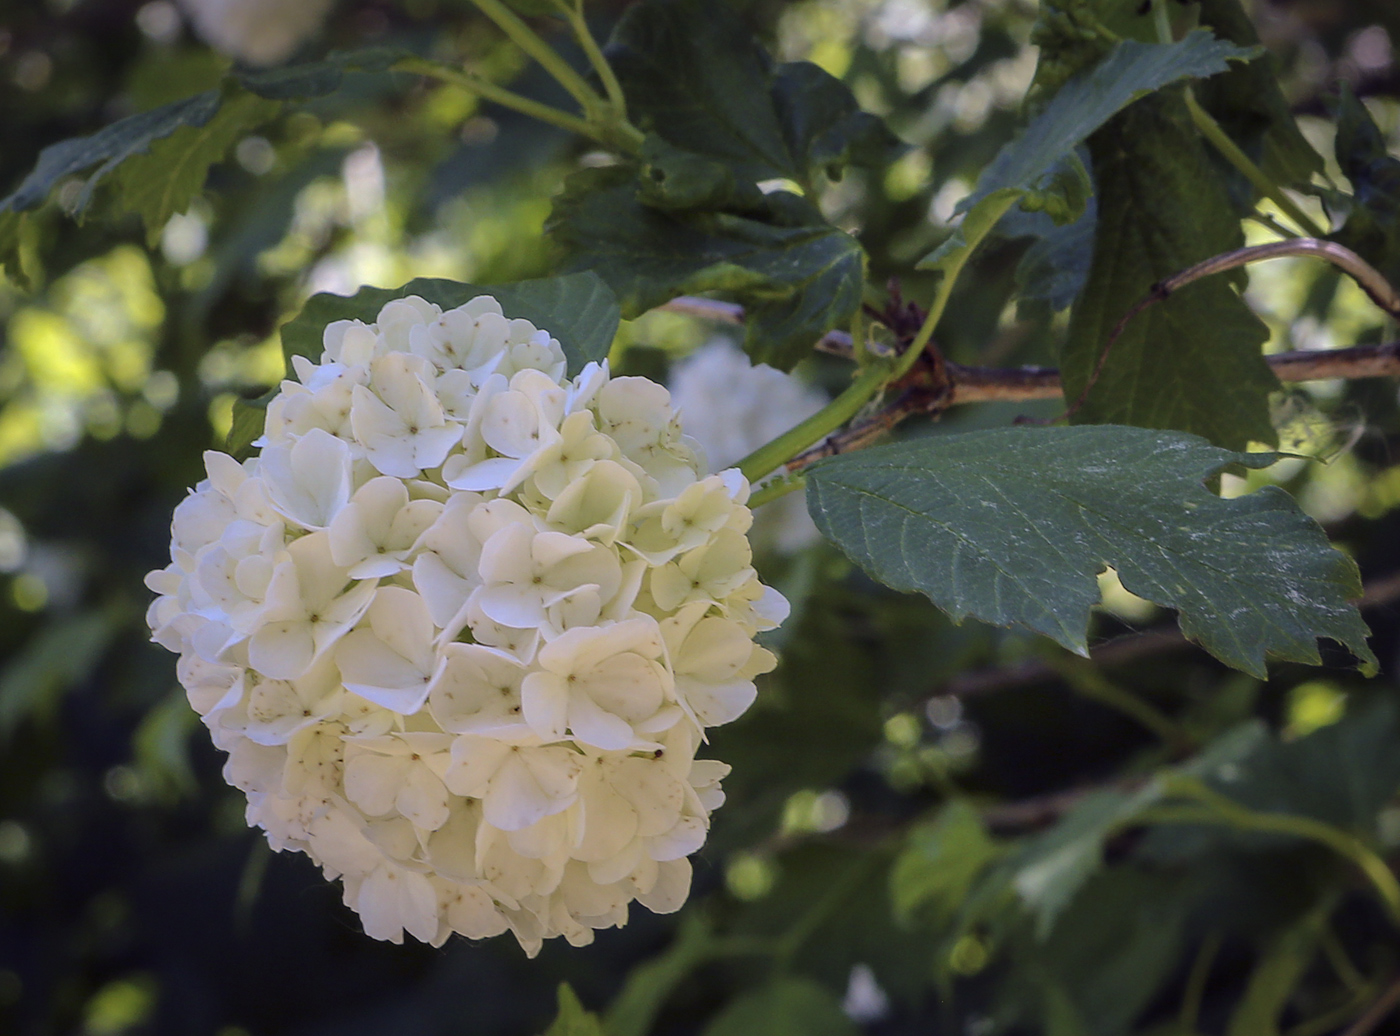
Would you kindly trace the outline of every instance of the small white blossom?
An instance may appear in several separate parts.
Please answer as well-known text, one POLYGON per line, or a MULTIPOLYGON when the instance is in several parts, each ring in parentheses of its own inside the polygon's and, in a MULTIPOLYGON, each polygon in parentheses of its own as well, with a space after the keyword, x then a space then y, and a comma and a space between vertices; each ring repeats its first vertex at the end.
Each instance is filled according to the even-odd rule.
POLYGON ((752 637, 782 620, 787 604, 753 573, 747 484, 736 470, 706 476, 697 444, 684 435, 665 388, 641 378, 610 379, 605 365, 591 364, 570 382, 559 341, 483 296, 447 312, 416 297, 393 300, 372 323, 339 320, 326 328, 320 364, 300 356, 267 411, 261 456, 241 464, 220 453, 206 454, 207 476, 174 512, 170 565, 146 577, 156 597, 147 615, 155 640, 181 655, 176 673, 217 746, 229 753, 224 776, 248 796, 247 816, 278 850, 305 851, 344 886, 344 897, 373 938, 441 943, 454 932, 479 939, 511 931, 530 954, 556 935, 583 946, 596 929, 624 924, 633 900, 655 911, 676 910, 689 892, 691 854, 703 844, 728 766, 694 757, 707 727, 736 719, 755 698, 754 677, 776 662, 752 637))

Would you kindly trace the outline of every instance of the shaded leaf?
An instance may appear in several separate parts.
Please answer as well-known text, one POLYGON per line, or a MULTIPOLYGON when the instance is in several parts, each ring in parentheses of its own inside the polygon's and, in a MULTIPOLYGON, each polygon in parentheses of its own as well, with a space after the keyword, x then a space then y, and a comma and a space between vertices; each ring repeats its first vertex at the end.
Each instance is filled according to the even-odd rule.
POLYGON ((1335 150, 1338 163, 1350 182, 1354 192, 1345 224, 1329 237, 1356 252, 1382 272, 1392 284, 1400 283, 1400 160, 1389 153, 1386 140, 1363 103, 1344 85, 1338 105, 1335 150))
POLYGON ((616 293, 624 316, 631 318, 680 294, 722 290, 744 304, 749 318, 747 349, 754 360, 789 370, 824 332, 849 321, 861 302, 865 255, 856 239, 825 223, 817 209, 795 196, 781 192, 756 198, 755 208, 744 212, 707 211, 665 212, 639 203, 629 169, 582 170, 569 178, 546 228, 566 252, 565 269, 596 271, 616 293))
POLYGON ((842 1012, 840 1003, 824 987, 809 979, 798 977, 778 977, 732 1001, 703 1030, 704 1036, 854 1036, 860 1031, 842 1012))
POLYGON ((187 210, 194 197, 202 190, 210 167, 223 159, 228 150, 253 129, 274 118, 280 112, 281 104, 242 90, 225 97, 218 111, 206 124, 184 124, 168 136, 153 142, 145 153, 132 156, 122 163, 116 174, 122 207, 140 214, 147 231, 148 241, 154 246, 171 216, 187 210))
MULTIPOLYGON (((1224 74, 1213 77, 1195 87, 1198 100, 1239 147, 1256 162, 1269 179, 1282 185, 1304 187, 1310 184, 1313 174, 1323 170, 1323 159, 1301 133, 1278 82, 1279 63, 1271 54, 1264 54, 1251 62, 1234 64, 1224 74)), ((1223 38, 1246 48, 1259 45, 1259 36, 1239 0, 1201 0, 1200 21, 1223 38)), ((1219 157, 1218 166, 1231 181, 1231 191, 1242 213, 1253 210, 1259 194, 1244 176, 1219 157)))
POLYGON ((964 212, 995 192, 1008 187, 1032 192, 1045 188, 1059 163, 1117 113, 1142 96, 1181 79, 1211 76, 1229 69, 1229 60, 1249 58, 1256 52, 1216 39, 1208 31, 1195 31, 1173 44, 1149 44, 1126 39, 1115 45, 1102 62, 1066 83, 1017 139, 1006 145, 983 173, 973 194, 958 207, 964 212))
POLYGON ((1100 599, 1096 575, 1113 566, 1127 590, 1179 612, 1183 632, 1226 663, 1262 677, 1267 656, 1318 664, 1317 637, 1332 637, 1374 665, 1355 600, 1361 589, 1354 563, 1329 545, 1324 534, 1283 491, 1271 487, 1235 500, 1221 500, 1201 484, 1231 463, 1256 468, 1272 463, 1272 455, 1228 453, 1192 436, 1117 427, 1006 429, 923 439, 832 458, 813 466, 808 478, 808 506, 821 532, 879 580, 896 589, 921 591, 958 621, 970 615, 997 625, 1022 625, 1084 653, 1089 611, 1100 599))
POLYGON ((632 120, 641 128, 663 137, 670 145, 722 162, 749 182, 782 177, 805 182, 818 168, 836 174, 846 162, 875 163, 886 157, 897 142, 877 117, 861 111, 848 87, 816 66, 803 62, 773 68, 771 60, 738 16, 726 5, 700 0, 647 0, 630 8, 618 25, 609 46, 609 59, 627 95, 632 120))
MULTIPOLYGON (((136 167, 119 178, 118 206, 141 213, 149 235, 157 235, 170 214, 181 210, 202 187, 210 165, 220 160, 230 145, 251 129, 279 114, 283 101, 301 101, 329 95, 340 88, 347 73, 384 71, 398 55, 387 50, 375 49, 333 55, 323 61, 268 72, 228 75, 221 87, 122 119, 90 135, 62 141, 43 149, 36 165, 12 194, 0 202, 0 215, 36 208, 62 180, 97 166, 78 193, 73 212, 81 217, 99 185, 130 161, 137 158, 136 167)), ((13 252, 0 226, 0 260, 13 269, 13 252)))
POLYGON ((1268 333, 1227 278, 1212 277, 1190 285, 1136 316, 1109 350, 1097 380, 1092 380, 1115 324, 1158 281, 1204 259, 1243 246, 1243 236, 1229 198, 1180 97, 1163 94, 1144 99, 1115 118, 1089 141, 1099 200, 1093 261, 1087 282, 1074 309, 1061 363, 1066 399, 1077 402, 1088 389, 1083 405, 1071 415, 1076 423, 1116 423, 1193 432, 1227 448, 1243 449, 1251 442, 1275 443, 1267 397, 1279 384, 1260 352, 1268 333))

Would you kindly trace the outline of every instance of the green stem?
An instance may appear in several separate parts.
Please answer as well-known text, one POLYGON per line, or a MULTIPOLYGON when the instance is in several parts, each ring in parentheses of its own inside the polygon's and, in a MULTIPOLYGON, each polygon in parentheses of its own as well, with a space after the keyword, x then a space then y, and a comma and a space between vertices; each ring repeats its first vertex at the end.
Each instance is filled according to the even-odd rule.
POLYGON ((1210 971, 1224 938, 1219 931, 1212 931, 1203 940, 1188 975, 1178 1014, 1178 1025, 1182 1036, 1197 1032, 1200 1012, 1210 971))
POLYGON ((1185 99, 1194 124, 1202 134, 1260 193, 1274 202, 1281 210, 1310 236, 1325 238, 1327 231, 1313 220, 1232 141, 1212 116, 1202 108, 1189 87, 1185 91, 1185 99))
POLYGON ((620 120, 627 121, 626 100, 621 85, 588 26, 580 5, 576 7, 562 2, 561 6, 575 37, 594 70, 598 74, 614 112, 620 120))
POLYGON ((800 473, 782 478, 773 479, 753 492, 747 502, 750 509, 757 508, 805 487, 805 479, 800 473))
POLYGON ((736 465, 752 484, 775 470, 796 454, 818 442, 852 419, 889 378, 890 366, 883 363, 873 363, 859 373, 855 381, 835 399, 820 411, 782 435, 754 451, 736 465))
POLYGON ((500 0, 473 0, 477 7, 529 55, 539 62, 581 106, 590 121, 601 112, 602 100, 582 77, 542 38, 500 0))
POLYGON ((1295 815, 1254 811, 1213 790, 1196 778, 1178 775, 1167 778, 1166 792, 1194 799, 1202 806, 1160 806, 1145 810, 1134 818, 1134 822, 1223 824, 1243 830, 1292 835, 1321 843, 1355 864, 1370 881, 1387 908, 1394 922, 1400 925, 1400 882, 1383 860, 1360 839, 1346 831, 1314 819, 1295 815))
MULTIPOLYGON (((1189 113, 1199 132, 1242 174, 1246 177, 1259 193, 1272 201, 1311 237, 1325 237, 1326 231, 1315 222, 1232 141, 1215 119, 1200 106, 1189 85, 1185 89, 1184 94, 1189 113)), ((1168 11, 1168 0, 1154 0, 1154 21, 1159 42, 1166 44, 1174 42, 1168 11)))
MULTIPOLYGON (((982 241, 1009 209, 1019 201, 1019 192, 1006 191, 1000 199, 989 197, 979 204, 978 210, 987 205, 986 216, 959 250, 940 267, 943 274, 923 325, 906 351, 900 356, 892 378, 897 379, 909 371, 927 346, 947 306, 959 275, 982 241)), ((967 235, 966 216, 963 225, 958 232, 967 235)))
POLYGON ((458 86, 483 98, 541 121, 584 136, 606 143, 596 127, 584 120, 554 107, 526 98, 476 75, 420 58, 405 58, 395 63, 394 70, 414 73, 458 86))

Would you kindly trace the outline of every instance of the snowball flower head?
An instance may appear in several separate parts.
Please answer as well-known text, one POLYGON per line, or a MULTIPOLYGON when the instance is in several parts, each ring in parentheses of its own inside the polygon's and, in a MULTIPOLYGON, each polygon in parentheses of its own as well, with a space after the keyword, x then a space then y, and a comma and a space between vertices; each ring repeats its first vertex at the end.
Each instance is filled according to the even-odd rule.
MULTIPOLYGON (((682 414, 686 432, 697 439, 711 463, 720 468, 737 463, 753 451, 822 409, 829 400, 823 392, 795 377, 763 364, 751 365, 746 355, 728 338, 717 338, 701 346, 677 365, 670 380, 673 406, 682 414)), ((797 491, 775 501, 760 512, 749 538, 758 546, 792 554, 814 544, 820 536, 806 509, 805 494, 797 491)))
POLYGON ((279 64, 290 58, 298 48, 319 30, 334 0, 179 0, 198 34, 216 50, 252 65, 265 66, 279 64))
POLYGON ((624 924, 633 899, 658 913, 676 910, 689 894, 689 856, 703 844, 727 765, 695 757, 707 727, 735 720, 755 699, 754 678, 776 662, 752 637, 785 618, 787 603, 754 575, 748 543, 748 485, 736 470, 707 476, 696 443, 683 435, 665 389, 643 378, 610 378, 606 365, 590 364, 570 381, 559 341, 483 296, 446 312, 416 296, 389 302, 373 324, 342 320, 326 327, 320 364, 301 358, 268 409, 260 456, 241 462, 217 451, 205 454, 207 476, 174 511, 170 565, 146 579, 158 596, 148 615, 155 640, 180 655, 178 677, 227 761, 225 777, 248 795, 248 822, 263 828, 274 848, 304 851, 343 884, 345 900, 376 938, 441 943, 454 931, 475 939, 511 930, 531 955, 553 935, 586 945, 596 929, 624 924))

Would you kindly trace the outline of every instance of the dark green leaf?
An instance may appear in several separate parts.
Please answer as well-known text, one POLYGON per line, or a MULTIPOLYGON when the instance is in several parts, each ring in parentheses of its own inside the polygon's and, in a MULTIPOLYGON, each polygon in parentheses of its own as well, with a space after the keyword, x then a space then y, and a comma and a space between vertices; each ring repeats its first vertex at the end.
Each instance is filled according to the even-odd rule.
POLYGON ((1379 812, 1400 787, 1400 753, 1394 750, 1400 734, 1400 711, 1391 699, 1379 696, 1369 701, 1352 702, 1344 718, 1295 741, 1282 741, 1273 736, 1259 738, 1255 749, 1229 766, 1202 769, 1202 777, 1215 788, 1253 810, 1304 815, 1372 837, 1376 833, 1379 812))
POLYGON ((703 1031, 704 1036, 844 1036, 857 1036, 859 1030, 842 1012, 840 1003, 822 986, 809 979, 797 977, 778 977, 741 996, 725 1007, 703 1031))
POLYGON ((879 119, 860 110, 848 87, 816 66, 802 62, 777 69, 740 19, 726 5, 702 0, 648 0, 629 9, 617 28, 609 48, 609 57, 626 93, 634 122, 644 130, 657 134, 675 147, 721 161, 748 182, 780 177, 806 182, 818 168, 836 174, 846 162, 879 163, 898 143, 879 119))
MULTIPOLYGON (((1067 82, 1017 139, 1004 147, 979 180, 976 191, 958 207, 962 212, 996 191, 1010 187, 1029 192, 1048 188, 1059 164, 1106 122, 1139 97, 1182 79, 1211 76, 1227 70, 1231 59, 1249 58, 1254 52, 1214 38, 1209 32, 1195 31, 1173 44, 1146 44, 1127 39, 1117 44, 1099 65, 1067 82)), ((1068 220, 1078 215, 1071 209, 1064 214, 1068 220)))
POLYGON ((1355 564, 1330 546, 1321 530, 1280 490, 1269 488, 1235 500, 1221 500, 1201 484, 1229 464, 1265 467, 1274 456, 1226 452, 1192 436, 1132 428, 1000 429, 900 443, 829 459, 813 467, 808 480, 808 507, 822 532, 876 578, 897 589, 921 591, 958 621, 969 615, 997 625, 1023 625, 1083 653, 1090 610, 1100 599, 1096 575, 1111 566, 1131 592, 1179 612, 1183 632, 1226 663, 1262 677, 1267 656, 1318 664, 1317 637, 1332 637, 1373 665, 1364 624, 1351 601, 1361 594, 1355 564))
POLYGON ((236 399, 233 406, 231 427, 223 450, 241 461, 251 454, 254 442, 263 435, 268 406, 280 389, 274 388, 256 399, 236 399))
MULTIPOLYGON (((1223 74, 1209 79, 1195 87, 1200 104, 1220 123, 1226 134, 1250 156, 1271 180, 1282 185, 1306 187, 1323 167, 1322 158, 1301 134, 1278 81, 1279 63, 1268 54, 1247 63, 1236 63, 1223 74)), ((1253 47, 1260 43, 1257 32, 1239 0, 1202 0, 1200 8, 1201 23, 1215 30, 1219 36, 1243 47, 1253 47)), ((1221 159, 1218 163, 1231 179, 1231 194, 1237 198, 1242 212, 1253 211, 1259 194, 1245 178, 1221 159)))
POLYGON ((596 1014, 586 1011, 568 983, 561 983, 558 989, 558 1013, 555 1020, 542 1036, 608 1036, 596 1014))
POLYGON ((1352 185, 1354 193, 1345 225, 1330 237, 1355 251, 1378 269, 1393 283, 1400 283, 1400 160, 1389 153, 1386 140, 1363 103, 1345 86, 1339 100, 1337 133, 1335 143, 1337 161, 1352 185))
POLYGON ((284 354, 303 355, 318 362, 322 352, 322 337, 325 326, 335 320, 358 319, 372 324, 385 302, 415 294, 446 309, 460 305, 481 294, 494 295, 508 317, 526 319, 558 338, 569 362, 569 374, 576 374, 588 363, 606 358, 620 321, 617 304, 604 281, 590 272, 562 276, 523 281, 502 285, 476 285, 440 279, 420 278, 393 289, 365 287, 350 297, 321 293, 309 299, 298 316, 281 328, 284 354))
POLYGON ((1082 216, 1071 223, 1057 226, 1047 217, 1042 217, 1046 226, 1023 256, 1015 275, 1022 300, 1046 302, 1056 312, 1071 306, 1087 281, 1093 255, 1093 247, 1097 221, 1097 200, 1091 199, 1082 216))
POLYGON ((745 304, 750 318, 748 349, 755 360, 788 370, 825 331, 849 321, 860 304, 864 272, 864 251, 852 237, 824 222, 817 211, 800 198, 781 192, 756 198, 757 207, 747 213, 713 212, 668 213, 640 204, 628 169, 584 170, 570 177, 546 228, 566 251, 565 269, 596 271, 616 292, 625 317, 633 317, 680 294, 724 290, 745 304))
POLYGON ((132 156, 122 163, 115 173, 122 207, 139 213, 147 230, 148 240, 154 245, 172 215, 186 211, 194 197, 202 190, 210 167, 223 159, 228 150, 250 131, 274 118, 282 108, 280 103, 240 91, 226 97, 216 114, 204 125, 185 124, 168 136, 152 142, 148 152, 132 156))
POLYGON ((1227 279, 1216 277, 1194 283, 1135 317, 1109 351, 1097 380, 1092 381, 1106 343, 1119 319, 1160 280, 1211 256, 1240 247, 1244 243, 1235 211, 1180 98, 1163 94, 1143 99, 1116 117, 1089 140, 1099 200, 1094 252, 1089 278, 1074 309, 1061 363, 1067 401, 1086 400, 1071 416, 1076 423, 1116 423, 1189 431, 1228 448, 1244 449, 1251 442, 1272 443, 1277 439, 1269 417, 1268 394, 1279 385, 1260 352, 1268 332, 1227 279))
POLYGON ((69 139, 45 148, 40 154, 37 164, 14 193, 0 202, 0 212, 18 212, 39 206, 59 181, 96 165, 101 165, 84 186, 83 197, 88 198, 103 178, 128 158, 145 152, 153 142, 169 136, 184 126, 203 127, 215 116, 223 100, 219 90, 207 92, 120 120, 89 136, 69 139))
MULTIPOLYGON (((14 193, 0 202, 0 216, 38 207, 62 180, 98 166, 84 184, 73 209, 76 215, 85 213, 97 188, 114 172, 120 171, 118 206, 141 214, 153 239, 170 215, 183 209, 203 185, 208 170, 238 138, 280 113, 283 101, 300 101, 328 95, 339 89, 347 73, 385 71, 399 55, 391 51, 374 49, 330 56, 324 61, 269 72, 228 76, 221 87, 119 120, 89 136, 69 139, 42 150, 37 164, 14 193)), ((14 250, 0 226, 0 260, 14 271, 14 250)))
POLYGON ((358 50, 331 54, 323 60, 269 71, 242 74, 237 77, 240 84, 252 93, 269 100, 292 101, 307 101, 331 95, 341 88, 347 75, 358 73, 370 74, 388 72, 394 63, 405 56, 406 52, 391 48, 373 47, 358 50))

